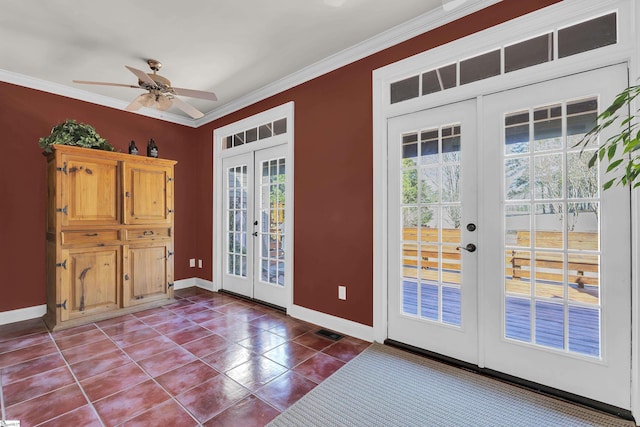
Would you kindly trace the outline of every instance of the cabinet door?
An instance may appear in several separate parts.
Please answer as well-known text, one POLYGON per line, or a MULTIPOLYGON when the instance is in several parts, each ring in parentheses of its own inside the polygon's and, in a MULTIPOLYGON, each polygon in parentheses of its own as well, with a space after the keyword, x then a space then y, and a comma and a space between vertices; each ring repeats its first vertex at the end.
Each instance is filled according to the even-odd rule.
POLYGON ((172 253, 172 246, 170 242, 150 242, 152 243, 132 244, 124 247, 124 282, 123 302, 124 306, 132 306, 159 299, 169 298, 171 289, 169 284, 172 283, 173 264, 171 259, 172 253))
POLYGON ((125 162, 123 167, 124 179, 124 224, 154 224, 159 223, 166 224, 170 223, 173 210, 173 188, 172 167, 130 163, 125 162))
POLYGON ((118 308, 119 295, 121 246, 106 246, 100 247, 62 250, 61 254, 64 266, 61 272, 62 276, 60 294, 61 308, 61 320, 64 321, 118 308))
POLYGON ((63 226, 83 225, 88 226, 93 225, 118 224, 120 220, 118 161, 114 160, 98 159, 64 154, 61 158, 65 169, 58 173, 62 180, 60 205, 55 208, 60 213, 63 226))

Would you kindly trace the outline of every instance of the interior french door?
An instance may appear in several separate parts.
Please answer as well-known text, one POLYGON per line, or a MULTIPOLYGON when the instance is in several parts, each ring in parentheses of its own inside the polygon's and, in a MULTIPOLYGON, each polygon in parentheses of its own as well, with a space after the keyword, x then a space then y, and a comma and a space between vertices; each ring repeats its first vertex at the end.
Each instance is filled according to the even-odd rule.
POLYGON ((607 107, 628 82, 626 65, 618 65, 499 93, 484 98, 485 145, 482 150, 483 179, 485 190, 482 196, 483 262, 487 267, 481 292, 484 306, 484 365, 489 368, 626 409, 630 408, 630 207, 630 189, 618 186, 604 191, 606 163, 590 169, 587 163, 596 149, 595 144, 581 152, 582 146, 575 146, 595 122, 597 114, 607 107))
POLYGON ((481 97, 483 102, 468 101, 421 111, 388 120, 388 338, 486 368, 629 410, 630 406, 631 325, 630 290, 630 189, 617 186, 602 192, 606 176, 606 163, 590 169, 588 163, 598 144, 583 149, 576 145, 594 124, 597 117, 627 85, 627 68, 622 64, 481 97))
POLYGON ((478 359, 477 332, 477 253, 473 245, 478 245, 476 234, 476 144, 475 101, 467 101, 442 107, 422 111, 391 119, 388 123, 389 157, 389 225, 388 338, 475 364, 478 359))
POLYGON ((282 145, 226 158, 223 160, 225 196, 223 204, 224 226, 224 251, 222 289, 282 307, 287 307, 287 290, 289 279, 286 274, 285 245, 286 234, 285 219, 285 179, 287 171, 286 156, 286 146, 282 145))

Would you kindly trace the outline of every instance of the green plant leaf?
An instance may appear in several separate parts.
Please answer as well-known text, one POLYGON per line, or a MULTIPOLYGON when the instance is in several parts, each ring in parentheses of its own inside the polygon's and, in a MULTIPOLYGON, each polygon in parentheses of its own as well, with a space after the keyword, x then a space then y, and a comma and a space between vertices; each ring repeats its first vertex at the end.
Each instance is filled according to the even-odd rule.
POLYGON ((609 164, 606 171, 609 172, 616 168, 622 163, 624 159, 619 159, 609 164))
POLYGON ((616 179, 612 179, 608 181, 603 185, 603 189, 606 190, 610 188, 613 184, 615 180, 616 179))

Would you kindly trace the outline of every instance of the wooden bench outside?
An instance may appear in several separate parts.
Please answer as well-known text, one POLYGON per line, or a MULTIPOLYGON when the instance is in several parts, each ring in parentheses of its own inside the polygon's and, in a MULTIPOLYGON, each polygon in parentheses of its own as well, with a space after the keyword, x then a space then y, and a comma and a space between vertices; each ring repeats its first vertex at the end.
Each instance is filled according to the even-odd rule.
MULTIPOLYGON (((595 255, 569 254, 569 260, 567 260, 568 280, 577 284, 579 288, 583 288, 585 284, 599 285, 598 273, 599 269, 599 264, 595 255), (585 276, 585 272, 596 273, 595 276, 585 276)), ((531 278, 531 251, 512 250, 510 261, 513 279, 531 278)), ((598 233, 575 233, 571 232, 569 236, 569 247, 575 249, 598 250, 598 233)), ((543 252, 545 254, 536 256, 535 265, 536 269, 547 269, 564 270, 564 255, 560 253, 545 252, 542 248, 538 253, 543 252)), ((535 235, 536 242, 541 246, 560 249, 564 246, 562 232, 537 231, 535 235)), ((517 231, 516 246, 530 247, 531 241, 531 233, 527 231, 517 231)), ((536 278, 559 282, 563 282, 563 274, 541 271, 536 273, 536 278)))

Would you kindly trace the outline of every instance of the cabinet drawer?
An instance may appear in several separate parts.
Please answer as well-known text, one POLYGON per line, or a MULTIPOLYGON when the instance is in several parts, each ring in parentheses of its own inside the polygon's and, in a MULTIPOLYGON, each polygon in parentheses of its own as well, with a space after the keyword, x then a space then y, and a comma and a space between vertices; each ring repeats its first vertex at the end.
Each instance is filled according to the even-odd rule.
POLYGON ((126 231, 127 240, 140 240, 147 239, 145 240, 163 239, 171 237, 171 227, 148 227, 150 228, 130 229, 126 231))
POLYGON ((62 245, 75 244, 80 244, 97 243, 117 241, 119 240, 119 230, 87 230, 83 231, 62 231, 62 245))

